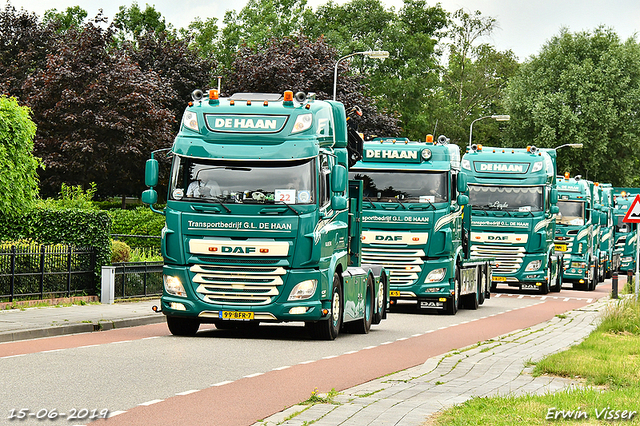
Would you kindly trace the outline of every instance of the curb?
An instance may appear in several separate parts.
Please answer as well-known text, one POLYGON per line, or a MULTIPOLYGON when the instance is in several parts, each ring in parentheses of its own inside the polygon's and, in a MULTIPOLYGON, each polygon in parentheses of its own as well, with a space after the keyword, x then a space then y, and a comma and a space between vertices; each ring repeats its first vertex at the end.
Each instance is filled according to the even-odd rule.
POLYGON ((104 331, 121 328, 125 328, 160 323, 165 322, 165 315, 152 314, 154 315, 124 319, 112 320, 100 320, 97 322, 72 324, 61 326, 54 326, 46 328, 42 328, 19 330, 0 333, 0 343, 19 341, 73 334, 86 333, 98 331, 104 331))

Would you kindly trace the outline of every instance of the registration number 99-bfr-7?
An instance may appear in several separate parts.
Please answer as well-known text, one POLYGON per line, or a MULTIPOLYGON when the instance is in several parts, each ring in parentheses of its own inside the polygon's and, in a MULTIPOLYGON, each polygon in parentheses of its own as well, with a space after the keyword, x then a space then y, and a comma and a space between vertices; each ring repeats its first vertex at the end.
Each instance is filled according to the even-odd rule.
POLYGON ((254 312, 229 311, 219 311, 219 319, 235 320, 239 320, 243 321, 250 320, 254 319, 254 312))

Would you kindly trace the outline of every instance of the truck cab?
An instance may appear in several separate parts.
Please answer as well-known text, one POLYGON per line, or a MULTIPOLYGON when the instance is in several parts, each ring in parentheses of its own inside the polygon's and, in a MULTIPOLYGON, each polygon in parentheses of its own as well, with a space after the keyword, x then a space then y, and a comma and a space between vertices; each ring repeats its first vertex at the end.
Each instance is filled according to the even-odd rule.
POLYGON ((160 211, 152 207, 157 200, 158 162, 153 158, 147 161, 146 180, 150 189, 143 194, 143 201, 167 218, 162 237, 164 290, 160 305, 171 332, 180 335, 194 335, 201 323, 214 323, 217 328, 237 328, 267 322, 303 321, 314 337, 331 340, 343 329, 365 333, 386 316, 388 285, 383 267, 361 264, 359 253, 360 236, 361 192, 357 182, 348 183, 347 122, 343 105, 337 102, 316 100, 314 95, 289 92, 282 94, 243 93, 222 99, 215 89, 204 93, 196 91, 183 116, 180 130, 170 150, 171 165, 166 208, 160 211))
POLYGON ((614 225, 615 251, 620 257, 620 261, 619 272, 626 273, 635 271, 635 264, 637 237, 637 224, 623 222, 624 218, 635 198, 640 192, 640 188, 620 187, 613 188, 614 196, 614 225))
POLYGON ((470 203, 473 207, 471 221, 471 251, 473 256, 494 256, 496 260, 491 285, 493 289, 503 285, 521 290, 534 291, 546 294, 550 291, 560 292, 562 284, 562 274, 561 261, 563 253, 557 253, 554 249, 554 237, 556 230, 555 215, 558 211, 556 181, 556 150, 537 149, 534 145, 527 148, 498 148, 472 145, 462 160, 462 169, 468 178, 470 203))
POLYGON ((463 216, 468 199, 466 180, 460 172, 460 154, 458 145, 448 143, 448 139, 441 135, 436 142, 430 134, 425 142, 411 141, 405 138, 379 138, 364 142, 363 157, 349 170, 350 178, 363 182, 362 257, 366 262, 383 264, 390 273, 390 294, 392 307, 400 301, 416 303, 419 309, 440 310, 455 314, 459 306, 467 306, 475 310, 489 295, 487 283, 490 275, 489 261, 469 258, 469 254, 463 216))
POLYGON ((558 206, 560 211, 556 217, 557 226, 555 244, 556 251, 564 253, 564 280, 572 283, 575 288, 594 290, 598 282, 598 275, 599 249, 598 245, 599 225, 599 216, 594 198, 598 193, 593 191, 594 184, 578 176, 572 177, 566 174, 558 179, 558 206))

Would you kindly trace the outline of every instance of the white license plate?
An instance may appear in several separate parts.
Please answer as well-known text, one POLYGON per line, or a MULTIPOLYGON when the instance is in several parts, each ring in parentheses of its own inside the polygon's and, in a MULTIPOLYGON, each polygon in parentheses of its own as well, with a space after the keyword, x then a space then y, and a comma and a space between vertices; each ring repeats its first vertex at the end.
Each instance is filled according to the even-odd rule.
POLYGON ((420 304, 420 308, 425 308, 440 309, 444 308, 444 303, 442 302, 425 301, 421 301, 420 304))

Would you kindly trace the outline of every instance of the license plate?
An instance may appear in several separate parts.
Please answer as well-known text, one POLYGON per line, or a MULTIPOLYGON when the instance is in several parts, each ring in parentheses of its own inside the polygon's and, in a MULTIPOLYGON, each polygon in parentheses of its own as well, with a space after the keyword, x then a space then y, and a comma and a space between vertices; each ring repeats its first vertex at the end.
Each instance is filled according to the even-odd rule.
POLYGON ((444 303, 442 302, 425 301, 421 301, 420 304, 420 308, 432 308, 441 309, 444 307, 444 303))
POLYGON ((400 297, 400 291, 392 291, 394 290, 390 291, 390 296, 393 297, 400 297))
POLYGON ((223 319, 232 320, 250 320, 254 319, 254 313, 252 312, 229 311, 220 311, 219 314, 219 318, 223 319))
POLYGON ((536 289, 539 287, 534 284, 522 284, 521 287, 522 290, 536 289))
POLYGON ((566 252, 567 250, 567 245, 565 244, 555 244, 555 251, 561 251, 566 252))
POLYGON ((493 281, 497 281, 506 282, 507 280, 507 278, 505 277, 493 276, 492 279, 493 281))

